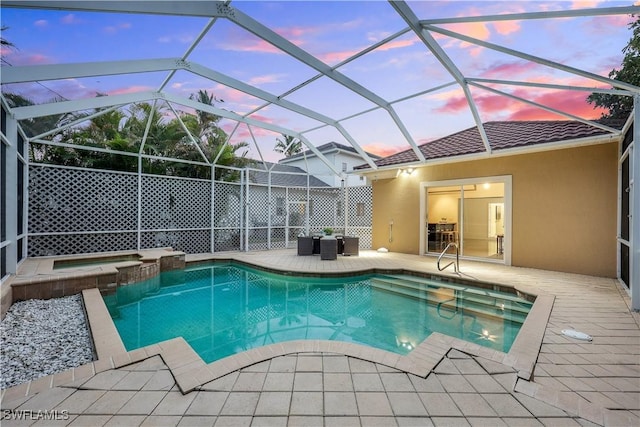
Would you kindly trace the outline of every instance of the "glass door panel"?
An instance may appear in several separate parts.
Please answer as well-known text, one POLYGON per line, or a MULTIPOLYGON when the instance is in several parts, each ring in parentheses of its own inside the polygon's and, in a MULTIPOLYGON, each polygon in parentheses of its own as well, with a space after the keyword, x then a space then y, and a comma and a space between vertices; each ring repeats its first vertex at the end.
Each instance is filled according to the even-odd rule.
MULTIPOLYGON (((425 230, 426 236, 426 249, 427 253, 440 253, 451 242, 458 242, 459 218, 461 192, 462 186, 448 186, 444 187, 427 187, 427 221, 425 230)), ((455 253, 455 249, 451 252, 455 253)))
POLYGON ((460 221, 463 225, 462 230, 462 254, 470 257, 500 259, 504 259, 504 244, 505 214, 504 183, 486 183, 477 185, 473 191, 464 191, 461 211, 463 215, 460 221))
MULTIPOLYGON (((427 217, 425 227, 425 251, 429 254, 440 254, 450 242, 457 242, 461 256, 500 260, 504 259, 505 210, 505 186, 503 182, 496 182, 486 183, 479 182, 472 184, 441 186, 426 186, 427 217)), ((451 248, 450 253, 455 253, 455 248, 451 248)))

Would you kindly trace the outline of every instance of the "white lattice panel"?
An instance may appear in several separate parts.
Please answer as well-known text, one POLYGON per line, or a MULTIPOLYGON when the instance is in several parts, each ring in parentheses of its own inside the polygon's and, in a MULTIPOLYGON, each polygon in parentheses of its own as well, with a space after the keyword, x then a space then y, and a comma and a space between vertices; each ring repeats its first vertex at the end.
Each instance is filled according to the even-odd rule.
POLYGON ((214 230, 214 252, 225 251, 235 251, 240 250, 240 238, 241 234, 239 228, 230 228, 218 229, 218 228, 214 230))
POLYGON ((160 230, 162 231, 145 232, 141 233, 141 248, 171 247, 176 250, 188 253, 205 253, 210 252, 210 241, 211 235, 210 230, 160 230))
POLYGON ((249 185, 249 197, 248 201, 249 211, 249 227, 265 227, 268 225, 270 208, 268 188, 263 186, 249 185))
POLYGON ((214 214, 214 227, 227 228, 239 228, 241 225, 242 206, 243 202, 242 187, 240 184, 215 182, 214 187, 214 203, 215 207, 214 214))
POLYGON ((340 232, 340 229, 344 229, 344 215, 340 213, 340 204, 343 198, 341 189, 330 188, 324 189, 315 188, 310 191, 309 218, 310 228, 314 231, 320 231, 324 228, 329 227, 333 228, 335 232, 340 232))
POLYGON ((361 186, 359 187, 352 187, 348 188, 348 211, 347 209, 349 226, 362 227, 370 227, 372 223, 372 187, 368 186, 361 186))
POLYGON ((211 184, 209 181, 151 176, 142 176, 142 229, 162 229, 210 227, 211 184))
MULTIPOLYGON (((211 231, 211 181, 146 175, 141 178, 141 248, 163 247, 168 246, 190 253, 203 253, 211 251, 211 232, 214 237, 214 251, 230 251, 244 249, 245 233, 251 250, 275 249, 295 246, 297 236, 307 231, 306 218, 309 214, 309 232, 314 233, 321 232, 324 227, 331 227, 337 232, 360 237, 360 249, 371 248, 371 187, 351 187, 346 194, 342 188, 317 188, 272 186, 270 198, 268 185, 261 182, 249 184, 249 198, 245 202, 246 186, 236 183, 214 181, 214 227, 211 231), (348 223, 345 228, 345 208, 347 209, 348 223), (349 200, 345 202, 344 195, 348 194, 349 200)), ((29 256, 98 252, 137 249, 138 206, 138 178, 137 174, 36 165, 30 165, 29 218, 29 256)), ((300 181, 299 177, 271 175, 273 179, 285 182, 300 181)), ((249 180, 263 181, 266 175, 261 172, 249 180)))
POLYGON ((137 233, 97 233, 95 234, 77 234, 34 236, 29 236, 28 256, 32 257, 74 254, 129 250, 135 250, 137 246, 137 233))
POLYGON ((34 165, 29 166, 29 233, 40 233, 96 231, 116 231, 135 230, 137 226, 137 176, 123 173, 88 170, 82 170, 34 165))

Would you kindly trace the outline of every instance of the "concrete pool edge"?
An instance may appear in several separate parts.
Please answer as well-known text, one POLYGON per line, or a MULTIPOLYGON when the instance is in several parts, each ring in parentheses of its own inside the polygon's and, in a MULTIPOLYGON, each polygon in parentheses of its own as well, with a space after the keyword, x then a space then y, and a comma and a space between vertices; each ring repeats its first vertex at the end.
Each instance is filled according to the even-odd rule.
MULTIPOLYGON (((105 370, 121 367, 157 355, 161 356, 169 368, 181 391, 187 393, 205 383, 247 366, 275 357, 295 353, 316 352, 339 353, 384 365, 423 377, 427 376, 449 351, 453 349, 500 363, 513 368, 518 372, 518 377, 527 381, 531 380, 551 311, 553 307, 554 295, 539 294, 509 353, 505 353, 434 332, 406 356, 352 343, 336 341, 291 341, 254 349, 207 364, 201 359, 183 338, 177 338, 131 351, 126 351, 100 292, 97 288, 82 291, 89 325, 97 357, 94 362, 57 374, 30 381, 26 390, 37 393, 46 382, 51 387, 59 385, 61 380, 96 374, 105 370)), ((412 273, 419 275, 430 274, 405 268, 391 269, 361 269, 343 272, 343 276, 380 271, 388 271, 412 273)), ((187 263, 186 267, 204 262, 237 262, 250 266, 254 264, 230 257, 211 259, 202 259, 187 263)), ((264 267, 267 271, 282 272, 278 268, 264 267)), ((517 286, 511 286, 516 291, 521 292, 517 286)), ((444 278, 457 278, 446 274, 444 278)), ((534 296, 530 289, 525 293, 534 296)), ((325 275, 321 271, 315 275, 325 275)))
POLYGON ((117 368, 156 355, 161 356, 171 372, 181 392, 185 394, 206 383, 248 366, 276 357, 296 353, 336 353, 380 364, 425 378, 452 349, 499 363, 514 369, 520 378, 531 381, 554 300, 552 295, 539 295, 508 354, 439 333, 433 333, 406 356, 362 345, 339 341, 312 340, 302 341, 289 341, 251 349, 207 364, 182 337, 176 338, 127 352, 119 336, 102 297, 97 289, 83 291, 89 324, 98 358, 94 363, 109 367, 117 368))

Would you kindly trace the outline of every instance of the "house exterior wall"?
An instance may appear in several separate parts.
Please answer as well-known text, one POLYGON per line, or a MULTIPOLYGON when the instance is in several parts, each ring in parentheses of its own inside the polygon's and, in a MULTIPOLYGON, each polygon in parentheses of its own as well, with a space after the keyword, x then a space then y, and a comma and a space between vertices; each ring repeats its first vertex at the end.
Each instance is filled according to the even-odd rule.
MULTIPOLYGON (((290 160, 286 159, 280 163, 298 167, 302 169, 331 186, 339 188, 342 184, 341 178, 333 173, 324 162, 314 155, 307 156, 307 162, 302 158, 290 160)), ((344 152, 335 152, 323 153, 339 172, 342 171, 342 162, 347 163, 347 172, 351 172, 354 166, 362 165, 365 161, 359 155, 348 154, 344 152)), ((361 180, 359 176, 355 175, 351 175, 347 177, 346 184, 350 186, 359 186, 367 184, 365 180, 361 180)))
POLYGON ((430 166, 416 169, 412 175, 389 179, 381 179, 373 182, 373 248, 385 247, 396 252, 418 254, 420 236, 425 220, 420 218, 420 182, 449 180, 504 175, 512 175, 512 265, 517 266, 609 277, 616 277, 617 192, 618 148, 617 142, 549 151, 430 166), (392 241, 389 241, 390 221, 393 221, 392 241))

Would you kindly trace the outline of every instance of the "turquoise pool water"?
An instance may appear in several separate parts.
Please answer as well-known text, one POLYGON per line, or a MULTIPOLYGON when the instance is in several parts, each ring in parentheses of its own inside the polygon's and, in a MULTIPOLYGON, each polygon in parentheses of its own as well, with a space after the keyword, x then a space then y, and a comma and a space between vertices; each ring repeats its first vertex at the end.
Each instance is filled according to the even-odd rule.
POLYGON ((104 298, 127 351, 172 338, 182 336, 207 363, 256 347, 290 340, 311 339, 338 340, 361 344, 401 354, 407 354, 433 332, 438 332, 506 352, 511 346, 532 304, 511 294, 470 288, 466 286, 410 276, 388 275, 365 275, 342 278, 315 278, 278 275, 237 265, 216 263, 173 272, 166 272, 153 279, 133 285, 119 287, 116 293, 104 298))

